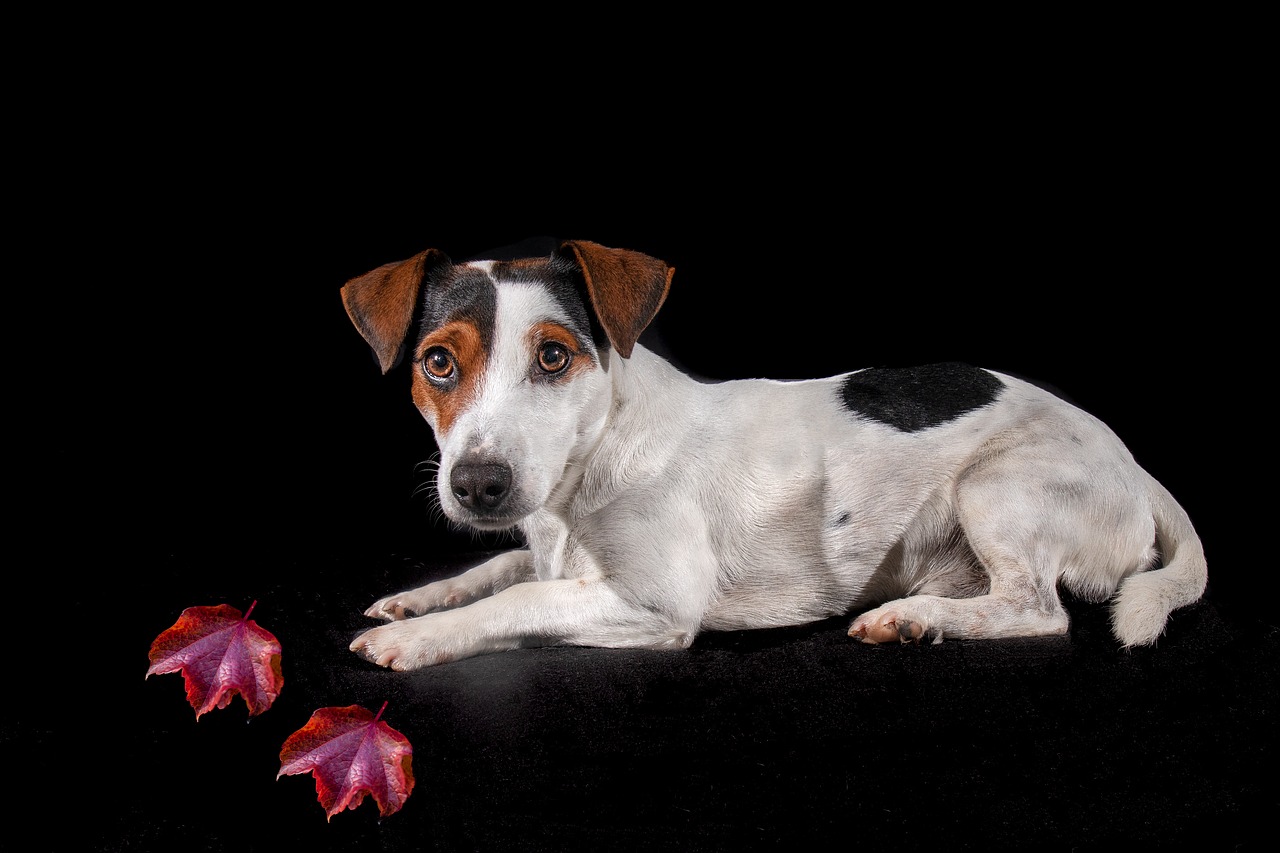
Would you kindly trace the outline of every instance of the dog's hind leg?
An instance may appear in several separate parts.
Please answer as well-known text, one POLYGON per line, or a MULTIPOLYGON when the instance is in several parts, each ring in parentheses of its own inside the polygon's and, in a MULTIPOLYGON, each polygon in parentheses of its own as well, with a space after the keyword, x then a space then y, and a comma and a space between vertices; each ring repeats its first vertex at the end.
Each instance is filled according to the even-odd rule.
POLYGON ((911 642, 927 638, 939 643, 944 637, 959 639, 990 639, 1006 637, 1058 635, 1068 630, 1068 617, 1053 588, 1045 589, 1031 581, 1032 572, 1007 570, 999 573, 1000 579, 992 582, 992 592, 970 598, 956 599, 927 594, 915 595, 893 601, 859 615, 849 628, 849 636, 866 643, 911 642))
POLYGON ((916 580, 914 595, 890 601, 855 618, 848 635, 868 643, 950 638, 965 639, 1058 635, 1068 630, 1068 616, 1058 596, 1057 581, 1062 563, 1080 533, 1079 522, 1036 472, 1035 457, 1019 459, 1016 453, 993 459, 970 470, 954 488, 952 508, 974 562, 954 561, 955 569, 945 568, 946 551, 929 542, 907 542, 905 550, 920 565, 906 570, 916 580), (988 584, 968 584, 977 594, 965 595, 957 573, 977 570, 987 574, 988 584))
POLYGON ((1011 519, 1010 513, 992 509, 988 503, 981 512, 960 513, 960 522, 971 557, 962 561, 944 549, 926 549, 912 558, 923 563, 916 574, 922 578, 912 595, 891 601, 858 616, 850 627, 848 635, 865 643, 916 642, 927 638, 939 643, 943 638, 966 639, 1059 635, 1068 630, 1068 616, 1058 596, 1056 585, 1057 568, 1055 552, 1034 538, 1008 540, 997 519, 1011 519), (983 584, 976 572, 987 574, 987 583, 983 584))
MULTIPOLYGON (((857 618, 849 634, 867 642, 940 636, 973 639, 1066 633, 1069 620, 1058 596, 1058 582, 1084 598, 1101 602, 1114 594, 1122 580, 1148 568, 1155 558, 1156 523, 1153 518, 1151 492, 1145 478, 1135 476, 1132 461, 1114 439, 1079 423, 1067 427, 1028 429, 1021 444, 994 449, 963 473, 953 490, 955 516, 972 552, 991 580, 987 594, 957 600, 921 594, 891 602, 857 618)), ((1172 591, 1153 608, 1158 613, 1191 597, 1203 573, 1198 551, 1189 546, 1178 552, 1189 568, 1177 563, 1173 572, 1150 574, 1172 591)), ((1136 608, 1122 609, 1122 619, 1128 619, 1136 608)), ((1183 531, 1182 540, 1194 539, 1183 531)))

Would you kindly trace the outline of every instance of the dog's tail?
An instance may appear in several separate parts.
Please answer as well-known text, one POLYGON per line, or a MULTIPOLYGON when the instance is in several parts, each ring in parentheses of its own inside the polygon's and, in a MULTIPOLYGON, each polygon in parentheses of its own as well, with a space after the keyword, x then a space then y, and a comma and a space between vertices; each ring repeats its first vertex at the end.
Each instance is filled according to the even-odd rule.
POLYGON ((1204 593, 1207 583, 1207 564, 1203 545, 1187 513, 1160 483, 1149 477, 1152 491, 1152 507, 1156 528, 1156 541, 1163 563, 1161 567, 1129 576, 1121 584, 1113 605, 1111 620, 1112 631, 1125 648, 1153 644, 1164 630, 1168 615, 1176 609, 1196 602, 1204 593))

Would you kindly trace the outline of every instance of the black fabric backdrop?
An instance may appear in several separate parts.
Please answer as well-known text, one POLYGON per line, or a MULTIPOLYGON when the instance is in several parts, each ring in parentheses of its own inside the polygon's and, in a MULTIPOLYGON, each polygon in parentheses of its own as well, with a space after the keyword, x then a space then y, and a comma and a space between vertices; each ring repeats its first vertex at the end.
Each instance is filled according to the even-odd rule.
POLYGON ((4 742, 40 756, 13 771, 41 815, 39 850, 735 850, 846 846, 906 849, 1078 849, 1097 844, 1244 849, 1263 838, 1277 803, 1275 582, 1267 548, 1253 546, 1270 524, 1245 521, 1253 483, 1270 476, 1255 447, 1264 434, 1237 389, 1256 385, 1241 349, 1252 319, 1194 207, 1151 166, 1116 177, 1090 162, 912 160, 913 169, 831 174, 820 155, 764 178, 732 169, 635 172, 635 165, 587 181, 560 170, 549 184, 526 162, 478 187, 438 180, 441 171, 331 174, 264 161, 179 169, 180 182, 110 180, 146 209, 104 245, 47 271, 75 275, 84 286, 55 315, 71 325, 58 379, 61 420, 34 425, 55 447, 33 504, 46 510, 38 542, 70 585, 35 576, 30 633, 56 652, 21 656, 13 683, 67 687, 73 697, 50 704, 26 689, 5 723, 4 742), (421 463, 435 448, 399 373, 383 377, 343 312, 337 290, 348 278, 433 245, 458 258, 538 235, 589 239, 658 255, 677 267, 670 299, 644 340, 700 378, 797 378, 871 365, 962 360, 1038 379, 1108 422, 1187 508, 1205 540, 1212 580, 1205 602, 1177 613, 1157 647, 1123 653, 1108 636, 1104 607, 1071 602, 1072 632, 1063 638, 876 648, 849 643, 845 619, 782 630, 705 635, 683 653, 542 648, 472 659, 408 675, 380 671, 345 650, 374 598, 449 573, 510 541, 452 531, 432 516, 421 463), (256 603, 254 618, 283 642, 285 686, 275 707, 250 720, 240 700, 197 721, 176 674, 145 678, 148 645, 190 605, 256 603), (326 820, 309 777, 276 777, 280 744, 320 706, 386 703, 385 720, 413 741, 416 788, 402 811, 380 821, 372 801, 326 820))

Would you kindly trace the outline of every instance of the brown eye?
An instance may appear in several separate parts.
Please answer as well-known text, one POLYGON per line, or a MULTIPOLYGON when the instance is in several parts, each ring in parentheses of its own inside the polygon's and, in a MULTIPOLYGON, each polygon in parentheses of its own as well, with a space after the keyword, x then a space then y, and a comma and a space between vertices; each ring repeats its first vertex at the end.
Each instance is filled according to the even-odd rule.
POLYGON ((446 350, 438 346, 427 351, 423 359, 423 369, 428 378, 436 380, 446 380, 452 377, 455 371, 455 365, 452 355, 446 350))
POLYGON ((545 342, 538 348, 538 367, 545 373, 552 374, 557 373, 565 369, 571 361, 571 357, 567 348, 561 344, 554 342, 545 342))

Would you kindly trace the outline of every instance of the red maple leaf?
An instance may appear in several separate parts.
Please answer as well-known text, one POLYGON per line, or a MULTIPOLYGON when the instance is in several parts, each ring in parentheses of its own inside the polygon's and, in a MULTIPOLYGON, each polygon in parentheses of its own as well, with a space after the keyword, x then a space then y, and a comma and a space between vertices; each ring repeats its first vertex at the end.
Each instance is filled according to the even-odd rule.
POLYGON ((312 772, 316 781, 317 798, 325 810, 328 819, 345 809, 356 809, 368 792, 378 804, 381 817, 387 817, 400 809, 413 789, 414 779, 411 764, 412 746, 404 735, 380 720, 387 705, 385 701, 377 715, 358 705, 322 708, 314 712, 308 723, 285 740, 280 755, 281 767, 277 777, 312 772))
POLYGON ((243 698, 252 716, 267 710, 277 697, 283 684, 281 668, 281 647, 276 637, 248 617, 256 605, 256 600, 245 614, 227 604, 191 607, 183 611, 177 622, 154 640, 149 653, 151 663, 146 676, 180 671, 184 677, 188 701, 196 712, 196 719, 213 708, 226 708, 237 693, 243 698))

